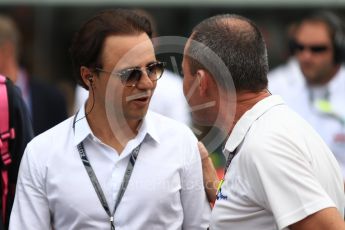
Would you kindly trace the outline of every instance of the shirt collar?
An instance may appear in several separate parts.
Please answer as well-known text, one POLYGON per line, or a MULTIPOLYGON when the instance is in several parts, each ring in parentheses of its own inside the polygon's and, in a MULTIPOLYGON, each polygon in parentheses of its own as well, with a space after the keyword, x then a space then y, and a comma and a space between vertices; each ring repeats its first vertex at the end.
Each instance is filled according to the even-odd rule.
POLYGON ((158 129, 157 123, 155 122, 151 111, 148 111, 145 117, 142 125, 139 130, 139 133, 143 132, 143 133, 147 134, 154 140, 158 143, 160 143, 160 139, 159 137, 157 127, 158 129))
POLYGON ((275 95, 272 95, 256 103, 251 109, 244 113, 244 114, 235 125, 225 146, 225 150, 232 152, 239 146, 244 139, 248 131, 254 122, 259 118, 266 112, 272 108, 273 107, 278 105, 285 104, 284 103, 283 99, 279 96, 275 95))
MULTIPOLYGON (((80 143, 86 138, 90 135, 94 136, 93 135, 92 131, 89 125, 85 116, 85 106, 82 106, 75 116, 73 124, 74 130, 74 145, 76 146, 80 143)), ((152 115, 150 111, 148 111, 138 132, 138 135, 134 138, 142 142, 147 135, 148 135, 155 141, 159 144, 160 140, 157 130, 157 126, 153 119, 152 115)))
POLYGON ((90 127, 87 121, 85 114, 85 107, 84 104, 76 114, 74 118, 73 124, 74 134, 74 145, 76 146, 84 140, 87 136, 92 135, 92 132, 90 127))

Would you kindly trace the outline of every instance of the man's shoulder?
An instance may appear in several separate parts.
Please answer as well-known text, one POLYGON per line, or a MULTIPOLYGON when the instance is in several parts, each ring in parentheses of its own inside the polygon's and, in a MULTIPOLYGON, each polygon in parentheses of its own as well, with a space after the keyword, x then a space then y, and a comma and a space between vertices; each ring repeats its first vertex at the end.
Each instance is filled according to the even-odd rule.
POLYGON ((294 111, 285 105, 280 106, 275 106, 258 119, 253 124, 246 137, 247 142, 246 149, 257 157, 269 156, 273 153, 274 154, 278 151, 288 152, 288 150, 293 150, 294 154, 303 153, 300 151, 308 146, 314 149, 319 148, 323 148, 323 141, 313 128, 310 125, 310 124, 294 111))
MULTIPOLYGON (((294 130, 299 133, 303 130, 305 130, 307 126, 309 127, 308 123, 298 114, 285 103, 280 105, 273 107, 265 113, 254 123, 258 129, 257 131, 270 132, 277 134, 281 133, 285 135, 285 134, 289 135, 289 133, 285 133, 287 130, 292 131, 294 130)), ((265 135, 261 135, 261 137, 265 137, 265 135)))
POLYGON ((63 148, 63 144, 73 131, 72 122, 73 124, 73 117, 70 117, 55 126, 44 132, 35 137, 29 144, 33 147, 39 149, 43 148, 47 151, 55 146, 61 146, 61 148, 63 148))

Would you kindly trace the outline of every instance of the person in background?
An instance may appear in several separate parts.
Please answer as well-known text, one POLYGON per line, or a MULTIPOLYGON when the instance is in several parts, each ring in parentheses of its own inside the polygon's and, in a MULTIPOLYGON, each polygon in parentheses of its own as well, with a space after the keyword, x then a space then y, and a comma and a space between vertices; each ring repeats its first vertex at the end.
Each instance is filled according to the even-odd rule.
POLYGON ((89 90, 89 97, 77 114, 37 137, 27 145, 20 168, 15 199, 10 221, 10 230, 83 229, 116 229, 133 230, 138 229, 199 230, 208 228, 210 208, 204 193, 201 161, 197 146, 197 140, 189 128, 183 124, 148 110, 149 104, 157 83, 162 76, 164 64, 156 59, 151 39, 152 33, 149 20, 130 10, 118 9, 100 12, 85 22, 75 36, 70 50, 74 69, 78 83, 89 90))
MULTIPOLYGON (((345 229, 344 216, 344 188, 340 169, 330 150, 318 134, 298 115, 285 104, 280 96, 271 95, 267 89, 268 83, 267 75, 268 69, 267 49, 262 35, 256 25, 248 19, 237 15, 225 14, 205 19, 194 28, 184 50, 183 66, 184 78, 184 92, 192 109, 213 102, 214 106, 205 107, 201 110, 193 110, 192 118, 200 123, 215 125, 223 130, 228 130, 228 136, 224 150, 227 160, 224 177, 219 186, 217 197, 211 216, 210 229, 293 229, 319 229, 336 230, 345 229)), ((203 147, 200 151, 206 151, 203 147)))
POLYGON ((345 68, 343 64, 345 57, 345 32, 343 24, 339 17, 333 13, 328 11, 320 11, 312 14, 304 18, 298 23, 293 35, 293 41, 291 46, 294 56, 287 66, 277 68, 269 73, 269 90, 274 94, 281 95, 286 103, 312 125, 331 149, 341 167, 344 180, 345 180, 345 104, 344 100, 345 96, 345 68))
POLYGON ((21 96, 20 91, 11 80, 0 74, 0 154, 0 165, 1 177, 0 181, 1 187, 0 194, 1 198, 0 207, 1 212, 0 225, 0 229, 4 230, 8 229, 10 215, 14 198, 17 179, 20 162, 25 148, 27 144, 33 137, 33 132, 27 109, 21 96))
POLYGON ((21 89, 21 93, 30 115, 35 135, 37 135, 52 127, 67 118, 67 107, 65 99, 61 92, 53 86, 37 80, 30 76, 29 74, 24 68, 20 67, 18 60, 19 60, 20 52, 19 48, 20 38, 19 32, 15 24, 12 19, 4 15, 0 15, 0 73, 8 77, 21 89))
POLYGON ((11 61, 16 57, 12 57, 15 53, 14 46, 11 44, 17 42, 17 33, 14 24, 10 18, 0 15, 0 70, 10 70, 1 72, 0 73, 0 147, 1 157, 0 161, 1 179, 1 188, 0 193, 1 197, 0 208, 1 212, 0 225, 1 230, 8 229, 10 215, 14 198, 18 172, 21 159, 27 144, 33 137, 33 131, 28 111, 22 97, 20 90, 15 86, 13 81, 8 77, 15 76, 10 69, 11 61))

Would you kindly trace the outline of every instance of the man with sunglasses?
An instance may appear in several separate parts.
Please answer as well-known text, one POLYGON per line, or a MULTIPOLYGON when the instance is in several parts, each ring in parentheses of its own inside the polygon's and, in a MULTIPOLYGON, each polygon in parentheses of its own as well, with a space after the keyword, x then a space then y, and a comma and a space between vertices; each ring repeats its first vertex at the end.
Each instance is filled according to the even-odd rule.
MULTIPOLYGON (((188 126, 191 126, 191 121, 190 112, 186 101, 183 95, 182 84, 182 78, 178 75, 177 71, 170 71, 169 69, 165 69, 161 78, 155 89, 155 92, 153 96, 150 101, 149 110, 153 111, 178 121, 182 122, 188 126)), ((88 95, 88 91, 79 85, 77 85, 75 89, 74 106, 74 111, 77 112, 84 104, 87 99, 88 95)), ((159 37, 157 23, 154 17, 148 11, 141 9, 134 10, 140 15, 142 15, 150 20, 151 27, 152 31, 152 37, 159 37)), ((156 43, 155 45, 160 45, 156 43)))
POLYGON ((184 125, 158 114, 148 111, 149 103, 157 83, 164 71, 164 64, 156 60, 153 45, 151 41, 151 28, 148 20, 129 10, 110 10, 101 12, 86 22, 77 33, 72 43, 71 54, 78 83, 89 90, 89 97, 85 105, 77 114, 36 138, 27 146, 21 165, 18 181, 18 187, 10 222, 10 229, 52 229, 56 230, 63 229, 125 229, 129 230, 142 229, 207 229, 210 210, 203 187, 201 162, 196 139, 190 130, 184 125))
POLYGON ((322 137, 331 149, 342 169, 342 173, 345 181, 345 72, 345 68, 342 64, 345 58, 345 32, 341 20, 334 14, 327 11, 323 11, 311 15, 305 18, 298 23, 294 34, 294 39, 291 44, 291 48, 294 53, 294 58, 285 66, 272 71, 269 77, 269 88, 272 93, 281 95, 286 102, 290 106, 311 124, 322 137))

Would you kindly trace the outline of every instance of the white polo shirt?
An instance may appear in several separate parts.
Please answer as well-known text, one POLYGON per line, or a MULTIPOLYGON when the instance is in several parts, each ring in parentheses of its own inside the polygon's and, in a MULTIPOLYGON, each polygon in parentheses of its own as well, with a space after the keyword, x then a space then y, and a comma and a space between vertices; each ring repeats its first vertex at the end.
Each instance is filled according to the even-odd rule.
POLYGON ((244 229, 267 230, 286 229, 290 225, 299 221, 311 214, 328 207, 336 207, 343 217, 344 203, 344 187, 340 169, 334 157, 326 145, 315 131, 302 119, 285 105, 280 96, 270 96, 259 102, 242 116, 234 128, 225 146, 225 151, 232 152, 237 148, 237 153, 231 163, 222 186, 220 199, 218 199, 212 212, 210 229, 214 230, 223 229, 244 229))
MULTIPOLYGON (((112 211, 132 150, 142 141, 141 148, 130 179, 128 186, 115 214, 115 228, 128 230, 143 229, 151 230, 156 229, 206 229, 208 225, 210 210, 205 194, 203 186, 201 162, 197 147, 197 140, 189 129, 182 124, 152 112, 148 112, 137 136, 128 143, 120 155, 112 148, 103 143, 93 135, 86 119, 82 119, 75 124, 75 133, 72 128, 73 117, 68 119, 34 139, 28 144, 21 163, 15 199, 10 221, 10 229, 15 230, 46 230, 52 227, 56 230, 81 230, 110 229, 109 219, 100 202, 78 153, 77 146, 82 140, 87 155, 104 193, 109 206, 112 211)), ((84 116, 85 111, 81 109, 76 120, 84 116)))

